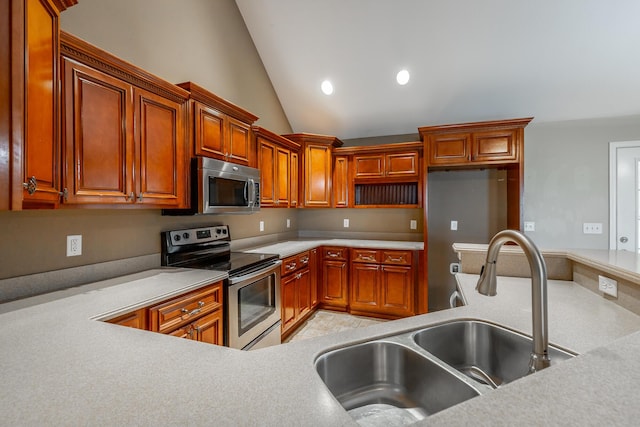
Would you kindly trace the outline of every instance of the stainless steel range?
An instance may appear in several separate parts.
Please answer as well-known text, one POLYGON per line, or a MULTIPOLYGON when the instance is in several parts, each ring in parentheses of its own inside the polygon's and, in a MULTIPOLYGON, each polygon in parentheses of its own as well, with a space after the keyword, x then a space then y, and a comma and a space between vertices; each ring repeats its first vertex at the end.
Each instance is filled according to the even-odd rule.
POLYGON ((277 254, 231 252, 230 247, 230 234, 228 225, 221 225, 161 232, 162 250, 162 266, 168 266, 226 271, 230 277, 225 282, 225 346, 246 350, 255 349, 280 343, 281 326, 280 283, 280 268, 281 262, 277 254))

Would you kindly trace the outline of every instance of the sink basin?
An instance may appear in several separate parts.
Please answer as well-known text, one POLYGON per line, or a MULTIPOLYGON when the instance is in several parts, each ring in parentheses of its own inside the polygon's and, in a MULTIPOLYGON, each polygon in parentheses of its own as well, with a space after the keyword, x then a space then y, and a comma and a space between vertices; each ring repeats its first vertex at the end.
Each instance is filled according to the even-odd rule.
POLYGON ((316 370, 330 391, 355 420, 361 422, 365 420, 367 424, 386 425, 408 424, 478 395, 478 391, 452 373, 420 353, 404 345, 390 341, 381 340, 368 342, 330 351, 320 356, 315 363, 316 370))
MULTIPOLYGON (((413 338, 416 344, 447 364, 455 368, 475 380, 495 388, 503 384, 511 382, 528 374, 529 361, 532 350, 532 338, 496 325, 480 321, 470 320, 463 320, 446 323, 427 328, 414 334, 413 338)), ((552 365, 575 356, 558 348, 549 346, 549 355, 552 365)))

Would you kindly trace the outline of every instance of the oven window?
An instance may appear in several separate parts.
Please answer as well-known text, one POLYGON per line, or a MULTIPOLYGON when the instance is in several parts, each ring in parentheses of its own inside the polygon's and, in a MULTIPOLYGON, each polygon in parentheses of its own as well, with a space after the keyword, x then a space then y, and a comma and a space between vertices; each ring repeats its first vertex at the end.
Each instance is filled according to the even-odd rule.
POLYGON ((241 335, 266 318, 275 311, 275 300, 274 275, 270 275, 239 289, 238 294, 238 317, 239 335, 241 335))
POLYGON ((245 192, 246 192, 246 182, 244 181, 215 177, 209 177, 209 206, 246 206, 247 204, 245 192))

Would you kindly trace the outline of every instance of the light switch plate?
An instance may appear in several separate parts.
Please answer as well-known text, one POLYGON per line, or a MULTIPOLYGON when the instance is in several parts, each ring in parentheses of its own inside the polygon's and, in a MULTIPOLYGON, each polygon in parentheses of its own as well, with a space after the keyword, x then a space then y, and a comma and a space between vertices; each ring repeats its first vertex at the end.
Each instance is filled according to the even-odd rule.
POLYGON ((349 219, 343 219, 343 226, 344 228, 348 228, 349 226, 349 219))
POLYGON ((458 229, 458 221, 454 220, 452 220, 450 224, 450 229, 453 231, 457 231, 458 229))
POLYGON ((288 217, 286 220, 286 227, 289 228, 290 228, 291 222, 290 224, 290 220, 288 217))
POLYGON ((264 231, 264 221, 260 221, 259 224, 259 231, 262 231, 260 232, 264 231))

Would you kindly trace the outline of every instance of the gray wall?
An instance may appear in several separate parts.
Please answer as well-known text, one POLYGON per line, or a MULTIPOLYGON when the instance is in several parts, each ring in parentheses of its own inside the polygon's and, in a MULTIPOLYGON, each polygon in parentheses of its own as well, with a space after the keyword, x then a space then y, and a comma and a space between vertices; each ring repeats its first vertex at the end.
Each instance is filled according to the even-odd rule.
POLYGON ((61 17, 61 28, 79 37, 170 82, 192 81, 260 117, 258 124, 277 133, 290 133, 291 129, 259 56, 234 0, 190 0, 186 1, 164 0, 81 0, 78 4, 65 11, 61 17))
POLYGON ((535 221, 536 231, 527 233, 541 248, 574 248, 607 249, 609 228, 609 142, 640 139, 640 116, 614 118, 546 123, 533 122, 525 128, 525 166, 524 221, 535 221), (581 232, 583 222, 598 222, 603 224, 603 235, 586 235, 581 232))
POLYGON ((506 171, 493 170, 465 170, 463 171, 441 171, 429 173, 428 178, 429 191, 428 196, 428 249, 429 311, 448 308, 449 297, 455 289, 455 281, 449 270, 449 263, 459 262, 451 247, 454 242, 479 243, 487 243, 492 236, 499 231, 506 228, 507 220, 506 171), (459 222, 457 231, 450 230, 451 220, 459 222))

